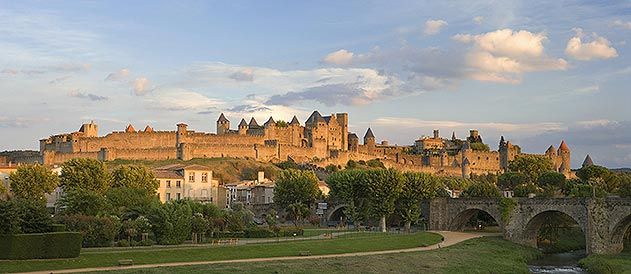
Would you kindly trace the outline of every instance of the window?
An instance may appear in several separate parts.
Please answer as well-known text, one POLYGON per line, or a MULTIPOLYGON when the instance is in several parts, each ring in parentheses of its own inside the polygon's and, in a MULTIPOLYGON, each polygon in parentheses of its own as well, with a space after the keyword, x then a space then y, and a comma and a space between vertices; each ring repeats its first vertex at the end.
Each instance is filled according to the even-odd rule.
POLYGON ((176 200, 180 200, 181 198, 181 194, 180 193, 176 193, 176 200))
POLYGON ((170 193, 166 193, 166 201, 170 201, 171 200, 171 196, 170 193))
POLYGON ((166 181, 166 186, 167 188, 171 188, 171 181, 169 180, 166 181))
POLYGON ((178 179, 176 182, 176 188, 181 188, 181 183, 178 179))
POLYGON ((195 182, 195 172, 190 172, 189 175, 189 181, 191 182, 195 182))
POLYGON ((208 174, 207 172, 203 172, 201 176, 201 181, 204 183, 208 182, 208 174))

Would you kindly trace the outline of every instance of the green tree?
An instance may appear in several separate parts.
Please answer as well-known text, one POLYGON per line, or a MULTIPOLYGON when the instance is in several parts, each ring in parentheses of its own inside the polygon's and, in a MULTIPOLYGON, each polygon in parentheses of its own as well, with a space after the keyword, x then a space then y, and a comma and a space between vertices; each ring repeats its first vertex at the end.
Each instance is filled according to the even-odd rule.
POLYGON ((330 189, 330 199, 339 199, 348 204, 347 208, 344 210, 344 214, 349 217, 351 221, 358 225, 368 217, 368 208, 369 201, 364 178, 365 174, 364 170, 352 169, 346 169, 346 170, 334 173, 327 177, 327 183, 330 189))
POLYGON ((116 215, 124 219, 132 218, 133 219, 143 215, 148 215, 152 210, 154 208, 159 206, 160 202, 155 193, 155 190, 150 190, 139 188, 116 187, 108 190, 106 193, 108 204, 111 205, 111 212, 116 215))
POLYGON ((564 188, 566 181, 565 175, 558 172, 552 171, 548 171, 540 175, 538 179, 538 184, 543 190, 544 195, 551 197, 564 188))
POLYGON ((21 233, 37 233, 50 232, 52 223, 51 215, 46 207, 46 203, 42 200, 28 199, 16 199, 16 208, 19 216, 21 233))
POLYGON ((518 186, 526 183, 528 178, 524 174, 515 172, 508 172, 504 173, 498 177, 498 187, 499 187, 504 190, 513 190, 518 186))
POLYGON ((346 163, 346 168, 349 169, 353 169, 358 167, 358 163, 356 161, 352 160, 348 160, 347 165, 346 163))
POLYGON ((246 208, 242 203, 235 203, 225 216, 226 229, 233 232, 246 230, 255 226, 254 219, 254 213, 246 208))
POLYGON ((384 169, 386 168, 384 164, 378 159, 372 159, 368 161, 367 160, 366 164, 368 167, 375 168, 379 168, 384 169))
POLYGON ((499 190, 496 185, 489 183, 484 182, 472 184, 468 187, 461 193, 460 197, 473 197, 494 198, 498 198, 502 196, 499 190))
POLYGON ((287 206, 287 210, 288 216, 291 219, 295 226, 297 226, 302 223, 304 219, 305 219, 311 215, 311 211, 309 207, 304 204, 299 202, 295 202, 287 206))
POLYGON ((487 152, 490 151, 490 146, 489 148, 488 144, 487 144, 475 142, 474 143, 470 143, 470 146, 472 150, 477 151, 483 151, 487 152))
POLYGON ((91 216, 97 216, 104 215, 112 209, 109 201, 102 195, 94 191, 81 189, 72 189, 67 191, 61 199, 57 201, 57 206, 63 210, 63 214, 70 215, 75 215, 75 214, 91 216))
POLYGON ((9 178, 13 194, 18 198, 25 199, 36 199, 45 200, 45 194, 50 194, 59 186, 59 177, 49 169, 39 164, 35 164, 33 165, 23 165, 18 167, 16 171, 10 174, 9 178))
POLYGON ((92 159, 74 158, 62 164, 61 184, 66 191, 73 189, 83 189, 93 191, 103 195, 110 187, 110 176, 104 164, 98 160, 92 159))
POLYGON ((537 195, 541 193, 542 193, 543 190, 533 183, 525 183, 515 187, 514 192, 515 197, 527 197, 530 195, 528 194, 533 194, 537 195))
POLYGON ((272 209, 266 214, 265 219, 265 220, 267 224, 270 228, 276 228, 277 223, 277 219, 276 219, 278 214, 276 210, 274 209, 272 209))
POLYGON ((523 173, 526 177, 528 182, 532 183, 536 183, 540 175, 547 171, 554 171, 554 166, 552 162, 549 158, 528 155, 518 157, 509 163, 508 170, 514 172, 523 173))
POLYGON ((380 229, 383 233, 387 231, 386 224, 386 217, 393 213, 395 208, 395 203, 403 188, 405 178, 401 173, 394 169, 377 169, 375 170, 366 170, 366 174, 363 178, 367 187, 368 197, 370 206, 369 211, 372 215, 379 218, 380 222, 380 229))
POLYGON ((203 237, 210 227, 210 224, 208 219, 204 217, 204 215, 200 213, 195 213, 192 217, 191 223, 192 239, 193 243, 198 243, 202 241, 203 241, 203 237))
POLYGON ((134 165, 125 165, 119 167, 112 172, 111 181, 111 187, 122 187, 144 189, 151 192, 155 192, 159 186, 159 182, 154 175, 149 169, 144 166, 134 165))
POLYGON ((21 221, 16 202, 16 199, 11 199, 7 200, 0 200, 0 235, 7 234, 16 234, 21 232, 20 222, 21 221))
POLYGON ((149 218, 152 224, 152 229, 158 243, 160 244, 167 245, 182 244, 191 234, 192 211, 188 204, 184 203, 175 203, 169 202, 155 208, 149 218))
POLYGON ((274 202, 282 208, 287 209, 289 205, 296 203, 301 203, 308 207, 318 198, 322 195, 318 185, 318 177, 311 171, 305 171, 290 169, 280 173, 275 183, 274 194, 274 202))
POLYGON ((409 232, 412 223, 417 222, 420 218, 420 204, 423 199, 427 199, 435 197, 440 189, 441 189, 437 179, 433 175, 424 173, 407 172, 403 174, 405 178, 401 193, 396 201, 396 211, 405 224, 405 229, 409 232))
POLYGON ((594 178, 603 178, 607 176, 610 172, 607 168, 601 166, 595 165, 589 165, 591 166, 584 167, 580 169, 576 172, 577 177, 581 179, 581 180, 585 182, 589 181, 589 179, 594 178))
POLYGON ((475 183, 473 180, 465 178, 460 177, 442 176, 438 177, 442 184, 443 185, 447 188, 451 190, 464 190, 471 185, 475 183))
POLYGON ((618 189, 618 194, 622 197, 631 197, 631 174, 620 174, 620 185, 618 189))

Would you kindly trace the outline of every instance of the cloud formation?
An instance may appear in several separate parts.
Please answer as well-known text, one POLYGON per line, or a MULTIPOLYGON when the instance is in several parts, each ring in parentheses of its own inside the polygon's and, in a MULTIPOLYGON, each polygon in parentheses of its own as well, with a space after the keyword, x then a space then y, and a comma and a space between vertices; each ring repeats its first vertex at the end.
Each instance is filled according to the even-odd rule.
POLYGON ((430 19, 425 22, 424 33, 426 35, 434 35, 439 33, 443 27, 447 26, 448 24, 446 21, 442 20, 436 20, 430 19))
POLYGON ((254 74, 252 69, 251 68, 247 68, 240 71, 235 72, 228 77, 235 80, 235 81, 239 81, 252 82, 254 78, 254 74))
POLYGON ((354 54, 353 52, 350 52, 344 49, 339 50, 331 53, 326 56, 325 55, 324 61, 325 63, 339 65, 346 65, 350 64, 353 60, 354 54))
POLYGON ((89 93, 80 92, 79 90, 74 90, 69 93, 70 98, 71 97, 82 99, 85 99, 93 101, 101 101, 108 100, 109 98, 105 96, 100 96, 95 94, 89 93))
POLYGON ((612 24, 613 26, 622 28, 624 29, 631 30, 631 21, 629 21, 615 20, 612 24))
POLYGON ((524 30, 514 31, 510 29, 502 29, 477 35, 463 34, 457 34, 451 38, 457 41, 472 45, 466 57, 466 63, 470 69, 468 76, 474 80, 507 83, 520 83, 522 74, 526 72, 558 70, 566 70, 568 65, 566 60, 559 58, 557 59, 546 56, 543 43, 548 39, 544 33, 534 33, 524 30))
POLYGON ((479 25, 482 24, 483 20, 484 22, 484 17, 482 16, 477 16, 472 19, 472 20, 475 24, 479 25))
POLYGON ((214 109, 225 104, 221 100, 210 98, 202 94, 189 90, 178 88, 170 89, 158 90, 150 96, 146 96, 145 100, 148 107, 154 109, 174 111, 186 111, 201 112, 206 111, 209 109, 214 109))
POLYGON ((610 41, 603 37, 599 36, 595 33, 592 33, 590 42, 583 42, 583 39, 587 38, 586 36, 580 28, 575 28, 576 35, 568 41, 565 51, 567 55, 575 59, 583 61, 587 61, 595 59, 610 59, 618 56, 617 50, 611 46, 610 41))
POLYGON ((146 94, 151 91, 152 91, 151 83, 148 78, 144 77, 140 77, 135 79, 134 84, 134 93, 135 95, 142 96, 146 94))
POLYGON ((119 71, 108 74, 104 81, 127 81, 128 77, 129 77, 130 73, 129 69, 125 68, 124 68, 120 70, 119 71))

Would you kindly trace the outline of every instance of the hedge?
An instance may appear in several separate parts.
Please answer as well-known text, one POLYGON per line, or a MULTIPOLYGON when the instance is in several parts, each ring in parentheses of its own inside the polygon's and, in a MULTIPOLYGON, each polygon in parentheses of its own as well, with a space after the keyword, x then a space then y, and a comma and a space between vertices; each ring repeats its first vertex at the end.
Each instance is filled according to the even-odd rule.
POLYGON ((304 230, 300 228, 284 228, 277 232, 277 233, 269 229, 265 228, 251 228, 244 231, 228 232, 230 231, 221 231, 213 232, 213 238, 260 238, 283 237, 288 237, 297 236, 301 236, 304 234, 304 230))
POLYGON ((107 247, 111 246, 120 228, 120 222, 114 219, 107 217, 99 217, 79 215, 68 215, 64 216, 60 216, 58 220, 65 225, 67 230, 79 232, 83 235, 83 247, 107 247))
POLYGON ((52 232, 50 233, 16 234, 10 235, 0 235, 0 259, 18 260, 21 259, 40 259, 63 258, 73 258, 78 257, 81 249, 82 238, 81 233, 75 232, 52 232))

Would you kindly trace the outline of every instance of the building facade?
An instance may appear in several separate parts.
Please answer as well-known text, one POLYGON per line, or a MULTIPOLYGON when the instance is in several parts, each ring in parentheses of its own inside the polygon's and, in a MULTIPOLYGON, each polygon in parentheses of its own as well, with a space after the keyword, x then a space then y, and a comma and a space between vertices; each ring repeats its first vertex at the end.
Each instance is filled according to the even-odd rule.
POLYGON ((218 180, 213 179, 213 173, 209 168, 201 165, 170 165, 154 169, 153 172, 156 178, 159 182, 159 187, 157 191, 158 197, 162 203, 175 200, 189 199, 212 203, 221 208, 226 208, 228 204, 227 196, 228 192, 224 186, 220 185, 218 180))

